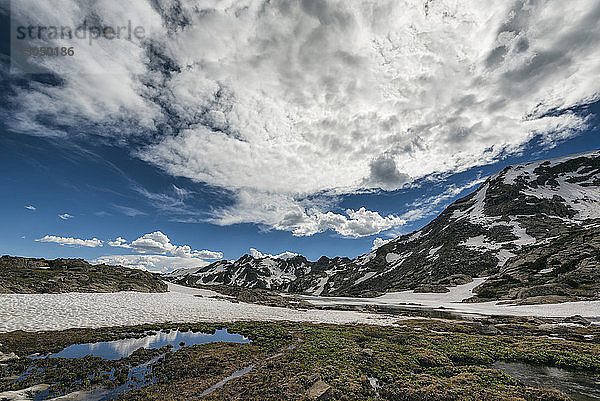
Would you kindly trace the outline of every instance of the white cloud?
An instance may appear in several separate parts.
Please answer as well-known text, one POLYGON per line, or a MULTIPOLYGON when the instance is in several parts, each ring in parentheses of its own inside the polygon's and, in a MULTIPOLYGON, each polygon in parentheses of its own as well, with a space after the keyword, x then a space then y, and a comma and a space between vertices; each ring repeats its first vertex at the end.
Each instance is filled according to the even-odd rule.
POLYGON ((25 206, 25 208, 31 211, 35 211, 36 209, 36 207, 32 205, 29 205, 25 206))
POLYGON ((238 194, 237 202, 234 206, 215 210, 214 215, 210 222, 221 225, 254 222, 279 230, 291 231, 295 236, 308 236, 329 230, 333 231, 343 236, 355 238, 372 235, 406 224, 406 219, 394 215, 382 216, 377 212, 367 210, 363 207, 357 210, 348 209, 342 214, 330 212, 323 212, 322 210, 332 207, 331 203, 325 202, 320 198, 309 200, 299 200, 292 197, 274 194, 265 194, 243 191, 238 194))
POLYGON ((156 272, 168 272, 180 268, 188 268, 204 266, 210 263, 205 260, 221 259, 224 253, 206 250, 194 250, 188 245, 179 246, 172 244, 168 236, 160 231, 145 234, 130 243, 122 237, 117 237, 115 240, 107 242, 109 246, 128 249, 143 255, 109 255, 100 257, 94 260, 94 263, 101 263, 117 265, 156 272))
POLYGON ((62 213, 64 214, 59 214, 58 217, 63 220, 67 220, 72 218, 75 217, 67 213, 62 213))
POLYGON ((374 239, 373 244, 371 249, 374 250, 382 246, 391 241, 391 239, 384 240, 384 239, 378 237, 374 239))
POLYGON ((318 211, 309 211, 307 215, 303 218, 302 222, 292 227, 293 234, 297 236, 306 236, 321 232, 328 230, 332 230, 343 236, 350 237, 362 237, 376 234, 404 224, 407 221, 394 215, 383 217, 379 213, 367 210, 363 207, 357 210, 347 209, 346 214, 347 216, 330 212, 325 213, 318 211))
POLYGON ((62 237, 51 235, 47 235, 42 238, 35 240, 38 242, 56 243, 61 245, 70 246, 100 247, 104 246, 102 241, 96 238, 90 239, 81 239, 70 237, 62 237))
POLYGON ((91 263, 125 266, 123 267, 135 268, 149 271, 166 273, 181 268, 193 268, 208 265, 206 261, 196 258, 179 257, 160 255, 108 255, 94 259, 91 263))
POLYGON ((119 237, 113 241, 109 241, 108 244, 113 247, 117 247, 131 249, 135 252, 140 253, 170 254, 179 258, 219 259, 223 256, 222 252, 218 252, 206 250, 194 250, 188 245, 179 246, 172 244, 168 236, 160 231, 146 234, 129 243, 126 239, 119 237))
POLYGON ((130 246, 137 252, 142 253, 160 253, 164 254, 174 249, 176 247, 170 243, 170 239, 166 235, 159 231, 154 232, 146 234, 139 238, 131 242, 130 246))
POLYGON ((113 204, 112 206, 117 210, 125 215, 129 216, 130 217, 135 217, 140 215, 144 215, 148 214, 135 208, 119 205, 113 204))
POLYGON ((198 63, 167 81, 168 99, 180 113, 179 118, 194 125, 141 152, 141 156, 174 174, 232 189, 250 188, 267 192, 309 194, 325 190, 346 193, 365 186, 395 189, 409 180, 437 172, 454 171, 489 162, 506 150, 513 151, 537 133, 552 141, 554 131, 565 132, 582 126, 583 121, 574 115, 544 116, 545 111, 585 102, 597 96, 599 85, 588 73, 599 71, 593 55, 600 53, 590 36, 598 37, 599 30, 590 20, 594 3, 579 2, 571 16, 566 19, 560 3, 546 3, 530 7, 504 3, 493 6, 479 2, 456 3, 452 1, 428 3, 428 16, 423 3, 392 1, 365 2, 361 5, 336 1, 275 3, 212 4, 215 10, 208 15, 191 15, 192 25, 181 32, 176 46, 165 43, 174 62, 189 65, 190 58, 198 63), (198 121, 195 109, 208 108, 208 114, 198 121), (577 42, 577 48, 566 48, 563 39, 577 42), (574 37, 585 26, 587 38, 574 37), (507 54, 494 60, 492 55, 505 50, 507 54), (556 62, 546 55, 558 51, 556 62), (194 51, 200 43, 206 47, 202 52, 194 51))
POLYGON ((94 135, 117 136, 116 143, 128 145, 132 136, 137 145, 146 132, 153 136, 152 144, 138 148, 136 155, 171 174, 233 191, 237 204, 214 215, 218 223, 252 222, 292 231, 297 235, 309 235, 324 228, 354 237, 402 222, 396 218, 361 209, 345 215, 305 207, 317 197, 355 193, 365 189, 392 190, 431 174, 455 172, 492 162, 519 149, 536 135, 550 147, 585 127, 586 119, 566 110, 600 98, 599 4, 592 0, 571 0, 566 14, 563 1, 492 2, 444 0, 286 1, 162 1, 159 8, 145 2, 102 2, 104 6, 65 0, 57 9, 35 0, 21 0, 14 8, 20 16, 75 24, 90 13, 108 22, 130 18, 137 23, 168 28, 152 31, 153 53, 140 41, 100 41, 92 47, 78 46, 81 58, 54 58, 44 63, 65 80, 59 87, 35 83, 25 89, 14 87, 18 113, 11 118, 13 129, 40 135, 81 135, 81 127, 94 127, 94 135), (255 213, 246 208, 245 194, 256 194, 274 204, 275 212, 255 213), (38 125, 42 121, 55 121, 57 127, 78 126, 76 131, 38 125), (301 225, 289 225, 276 217, 303 219, 301 225), (107 68, 118 74, 97 74, 107 68), (281 198, 290 205, 282 209, 281 198))
POLYGON ((261 252, 254 248, 250 248, 250 255, 255 258, 257 259, 266 258, 285 259, 289 259, 299 255, 298 254, 292 252, 286 251, 276 255, 266 254, 261 252))
POLYGON ((108 245, 112 247, 117 247, 126 248, 128 249, 132 247, 126 242, 128 241, 122 238, 123 237, 119 237, 112 241, 108 241, 108 245))
POLYGON ((183 199, 189 197, 192 193, 192 192, 184 188, 180 188, 173 184, 172 186, 175 193, 180 199, 183 199))

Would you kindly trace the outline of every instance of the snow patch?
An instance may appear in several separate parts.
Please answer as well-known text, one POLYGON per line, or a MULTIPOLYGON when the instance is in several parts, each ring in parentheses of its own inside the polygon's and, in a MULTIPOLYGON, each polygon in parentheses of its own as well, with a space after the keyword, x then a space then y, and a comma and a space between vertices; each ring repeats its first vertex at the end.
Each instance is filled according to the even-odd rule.
POLYGON ((329 279, 329 275, 321 278, 320 277, 319 281, 313 289, 307 291, 313 294, 318 296, 319 294, 320 296, 323 291, 325 286, 329 279))
POLYGON ((393 263, 400 259, 401 259, 401 255, 394 253, 388 253, 385 258, 387 263, 393 263))
POLYGON ((367 272, 367 273, 357 280, 354 285, 360 284, 361 283, 371 278, 378 273, 376 272, 367 272))
POLYGON ((493 218, 487 217, 484 212, 485 204, 485 200, 489 187, 489 183, 487 183, 477 191, 475 195, 472 200, 474 202, 472 206, 463 211, 455 210, 451 218, 458 220, 465 218, 467 218, 472 222, 478 224, 483 224, 487 223, 490 219, 497 220, 493 218))
POLYGON ((374 251, 372 252, 371 252, 358 258, 354 263, 361 266, 366 264, 372 260, 376 257, 376 252, 374 251))
POLYGON ((386 262, 388 262, 389 263, 391 267, 396 267, 401 265, 408 257, 412 255, 413 251, 411 251, 400 254, 392 253, 388 253, 386 256, 386 262))
MULTIPOLYGON (((442 247, 442 245, 440 245, 440 246, 432 248, 429 252, 427 258, 429 259, 433 258, 436 254, 442 247)), ((437 258, 437 257, 438 256, 434 257, 437 258)))
POLYGON ((535 316, 546 317, 564 317, 579 315, 589 318, 595 318, 600 317, 600 301, 583 301, 554 304, 520 305, 499 304, 495 301, 478 303, 465 303, 461 301, 474 295, 473 289, 484 282, 488 278, 476 278, 470 283, 450 288, 450 293, 415 293, 411 291, 395 292, 386 294, 379 297, 371 298, 337 297, 303 297, 308 301, 317 305, 340 305, 393 305, 432 309, 441 309, 452 312, 461 313, 468 313, 486 315, 535 316))

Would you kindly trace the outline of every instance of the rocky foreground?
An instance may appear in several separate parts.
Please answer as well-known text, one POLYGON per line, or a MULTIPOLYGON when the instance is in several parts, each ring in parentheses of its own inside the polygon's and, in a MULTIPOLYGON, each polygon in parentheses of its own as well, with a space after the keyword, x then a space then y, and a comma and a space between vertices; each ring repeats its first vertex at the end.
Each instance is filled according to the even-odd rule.
POLYGON ((20 294, 81 292, 86 293, 104 293, 125 291, 150 292, 167 292, 167 286, 161 279, 150 273, 140 270, 104 265, 92 265, 82 259, 58 259, 52 260, 3 256, 0 259, 0 293, 16 293, 20 294))

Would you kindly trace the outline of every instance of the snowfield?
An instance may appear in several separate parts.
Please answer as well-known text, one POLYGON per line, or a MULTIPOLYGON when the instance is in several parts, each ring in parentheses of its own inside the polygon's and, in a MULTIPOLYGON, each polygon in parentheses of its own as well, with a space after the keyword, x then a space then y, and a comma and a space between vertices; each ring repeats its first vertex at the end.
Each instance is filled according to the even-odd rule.
POLYGON ((196 289, 169 284, 169 293, 138 293, 134 292, 102 293, 28 294, 0 294, 0 332, 7 332, 17 330, 34 331, 89 327, 89 328, 150 323, 177 322, 223 322, 239 320, 260 320, 267 321, 280 320, 338 324, 356 323, 391 325, 399 319, 388 316, 349 311, 333 311, 299 310, 242 303, 233 303, 226 300, 207 298, 217 294, 213 291, 196 289))
MULTIPOLYGON (((322 310, 299 310, 242 303, 235 303, 220 299, 208 298, 218 294, 209 290, 194 289, 169 283, 169 293, 137 293, 133 292, 105 293, 27 294, 0 294, 0 332, 19 330, 32 331, 88 327, 92 328, 99 327, 170 322, 224 322, 240 320, 285 321, 297 321, 339 324, 356 323, 386 325, 392 325, 398 321, 399 317, 352 311, 322 310)), ((494 302, 478 303, 461 303, 460 301, 471 296, 473 288, 486 279, 478 278, 471 283, 455 287, 448 293, 440 294, 404 292, 389 293, 378 298, 350 298, 305 296, 307 300, 317 305, 334 304, 359 305, 375 304, 386 305, 408 305, 417 307, 443 309, 461 313, 563 317, 579 314, 585 317, 600 317, 600 301, 577 302, 549 305, 536 305, 518 306, 498 305, 494 302)))
POLYGON ((558 304, 526 305, 519 306, 498 304, 497 302, 465 303, 460 302, 472 296, 474 288, 484 282, 487 278, 476 278, 470 283, 450 288, 450 293, 415 293, 411 291, 393 292, 374 298, 327 297, 304 296, 304 299, 316 305, 338 304, 353 305, 401 305, 432 309, 440 309, 460 313, 486 315, 535 316, 542 317, 564 317, 579 315, 590 318, 600 318, 600 301, 592 301, 570 302, 558 304))

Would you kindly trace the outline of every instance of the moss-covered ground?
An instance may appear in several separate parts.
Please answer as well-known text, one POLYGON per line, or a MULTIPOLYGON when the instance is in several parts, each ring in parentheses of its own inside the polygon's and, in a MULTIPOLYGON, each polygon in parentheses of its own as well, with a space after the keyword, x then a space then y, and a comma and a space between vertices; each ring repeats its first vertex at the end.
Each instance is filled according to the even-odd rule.
POLYGON ((164 354, 153 366, 147 386, 120 395, 122 400, 185 400, 197 397, 205 390, 238 370, 253 364, 253 369, 242 377, 229 381, 222 387, 202 398, 208 400, 308 400, 308 391, 315 382, 322 381, 331 387, 322 397, 337 400, 569 400, 565 395, 551 389, 529 388, 491 366, 495 361, 515 361, 559 367, 569 370, 600 374, 600 345, 593 339, 598 329, 596 325, 577 328, 555 326, 562 332, 561 339, 548 338, 540 333, 540 324, 520 318, 496 324, 501 330, 482 330, 482 322, 458 322, 415 318, 399 321, 397 327, 385 327, 361 325, 316 325, 305 323, 270 322, 240 322, 225 324, 170 324, 32 333, 16 332, 0 334, 0 351, 4 353, 15 352, 21 358, 5 362, 1 368, 0 392, 25 388, 40 383, 50 384, 48 398, 75 391, 117 387, 126 382, 129 368, 164 354), (215 343, 185 347, 175 352, 168 348, 157 350, 140 350, 116 362, 89 356, 81 359, 29 359, 30 354, 56 352, 71 344, 113 340, 134 336, 141 336, 150 331, 177 329, 211 333, 219 327, 247 336, 253 341, 249 344, 215 343))

